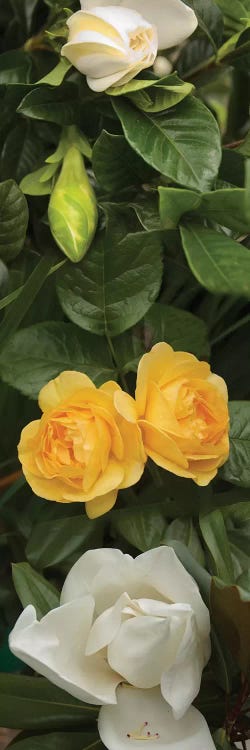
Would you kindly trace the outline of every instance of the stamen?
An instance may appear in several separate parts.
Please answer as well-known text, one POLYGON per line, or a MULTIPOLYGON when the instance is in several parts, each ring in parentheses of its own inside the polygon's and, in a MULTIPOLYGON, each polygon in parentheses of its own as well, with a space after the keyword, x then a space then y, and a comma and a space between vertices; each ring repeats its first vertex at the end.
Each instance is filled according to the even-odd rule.
POLYGON ((138 730, 135 730, 135 732, 127 733, 127 738, 140 741, 144 740, 156 740, 160 738, 160 736, 158 732, 151 734, 150 730, 145 733, 145 728, 148 727, 149 722, 145 721, 139 728, 138 730))

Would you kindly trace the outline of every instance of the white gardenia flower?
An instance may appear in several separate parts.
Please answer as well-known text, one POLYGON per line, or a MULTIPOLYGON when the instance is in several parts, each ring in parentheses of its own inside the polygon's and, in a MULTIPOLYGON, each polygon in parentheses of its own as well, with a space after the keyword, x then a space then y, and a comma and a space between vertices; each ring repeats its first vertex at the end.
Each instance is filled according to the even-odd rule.
POLYGON ((69 33, 68 42, 62 47, 61 54, 67 58, 80 72, 87 76, 88 85, 93 91, 101 92, 112 86, 122 85, 128 82, 137 74, 154 63, 158 50, 170 48, 181 43, 191 35, 197 26, 197 19, 192 9, 179 0, 121 0, 109 1, 109 5, 106 5, 107 0, 99 0, 98 7, 96 5, 97 0, 82 0, 81 4, 82 10, 75 13, 68 19, 69 33))
POLYGON ((150 737, 160 750, 214 750, 214 745, 204 717, 190 705, 199 691, 202 671, 210 656, 210 623, 209 614, 196 584, 180 562, 172 548, 164 546, 144 553, 135 559, 115 549, 90 550, 83 555, 69 572, 62 590, 60 606, 51 611, 38 623, 34 606, 28 606, 20 616, 10 636, 10 650, 32 668, 78 699, 93 704, 102 705, 99 717, 99 730, 102 741, 109 750, 121 750, 132 745, 134 750, 140 738, 142 750, 150 737))

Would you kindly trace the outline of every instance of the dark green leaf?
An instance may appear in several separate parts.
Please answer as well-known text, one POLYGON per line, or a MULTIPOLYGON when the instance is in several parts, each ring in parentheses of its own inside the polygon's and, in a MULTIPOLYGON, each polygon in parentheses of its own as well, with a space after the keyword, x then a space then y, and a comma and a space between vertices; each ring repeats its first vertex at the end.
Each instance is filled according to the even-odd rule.
POLYGON ((169 540, 169 546, 173 547, 179 559, 186 569, 190 574, 196 581, 199 587, 202 596, 207 605, 209 606, 209 601, 211 582, 211 577, 209 573, 195 560, 190 551, 182 542, 174 540, 169 540))
POLYGON ((102 744, 98 734, 94 732, 94 725, 92 733, 86 732, 53 732, 49 734, 44 734, 37 736, 27 737, 24 739, 19 739, 14 746, 15 750, 94 750, 99 750, 102 746, 102 744))
POLYGON ((190 211, 194 211, 201 203, 201 196, 196 192, 189 190, 165 187, 159 187, 160 205, 160 216, 163 229, 167 230, 176 228, 178 225, 182 216, 190 211))
POLYGON ((197 531, 193 523, 192 518, 177 518, 169 524, 163 539, 163 543, 169 544, 170 540, 175 540, 184 544, 188 549, 193 557, 201 566, 205 567, 205 557, 197 531))
POLYGON ((140 157, 138 157, 130 147, 123 136, 117 135, 113 135, 103 130, 93 149, 93 167, 96 178, 98 182, 106 191, 115 192, 142 183, 147 180, 150 174, 151 170, 140 157))
POLYGON ((155 300, 160 289, 162 274, 161 247, 161 239, 158 232, 138 232, 134 234, 129 234, 123 238, 117 236, 118 226, 115 222, 115 227, 108 228, 107 235, 103 232, 97 236, 88 254, 76 268, 67 266, 59 273, 58 290, 59 300, 66 315, 79 326, 100 335, 107 333, 112 336, 123 332, 141 319, 155 300))
POLYGON ((28 221, 28 209, 26 200, 20 189, 12 179, 5 182, 0 183, 0 257, 5 261, 9 261, 16 257, 22 249, 25 239, 28 221))
POLYGON ((213 0, 185 0, 188 5, 193 9, 196 15, 198 22, 200 28, 207 37, 212 46, 216 52, 222 40, 223 32, 223 17, 221 12, 213 0))
POLYGON ((24 608, 31 603, 35 607, 38 620, 49 611, 59 605, 59 591, 41 575, 29 565, 29 563, 12 564, 12 572, 14 585, 18 596, 24 608))
POLYGON ((125 137, 135 151, 148 163, 155 169, 176 183, 201 191, 209 190, 217 175, 221 158, 221 152, 219 131, 215 120, 207 108, 197 99, 189 96, 185 101, 181 102, 176 109, 169 111, 165 114, 152 115, 138 110, 122 98, 114 101, 113 105, 118 116, 121 121, 125 137))
POLYGON ((225 479, 233 484, 245 487, 250 487, 250 403, 245 401, 236 401, 230 403, 230 453, 228 461, 221 470, 221 475, 225 479))
POLYGON ((11 130, 5 142, 2 153, 1 164, 1 175, 4 180, 12 177, 19 183, 26 174, 34 169, 42 161, 44 154, 44 147, 32 123, 26 120, 21 120, 18 125, 11 130))
POLYGON ((81 515, 77 516, 59 519, 38 524, 34 527, 26 548, 26 552, 27 558, 31 564, 41 570, 52 566, 56 566, 74 554, 76 559, 88 549, 101 546, 102 538, 102 527, 99 521, 89 520, 84 514, 83 509, 83 505, 80 505, 81 515))
POLYGON ((200 516, 200 525, 203 537, 205 541, 211 556, 213 571, 226 583, 232 583, 234 580, 234 572, 230 549, 229 543, 222 512, 219 509, 214 511, 200 516))
POLYGON ((189 224, 186 226, 181 226, 181 233, 183 246, 188 263, 197 280, 207 289, 216 294, 229 294, 250 297, 250 250, 228 237, 223 233, 194 224, 189 224))
POLYGON ((133 546, 142 552, 157 547, 161 544, 164 537, 164 533, 166 528, 166 522, 163 514, 158 510, 145 507, 143 510, 136 508, 132 510, 128 509, 117 512, 114 517, 113 526, 116 532, 133 546))
POLYGON ((21 102, 18 108, 19 113, 33 119, 44 120, 56 123, 60 125, 69 125, 78 121, 78 106, 79 102, 78 91, 75 85, 66 83, 57 88, 42 86, 33 90, 27 94, 21 102))
POLYGON ((245 233, 250 233, 250 210, 249 206, 250 198, 250 194, 249 190, 237 188, 229 188, 207 193, 202 196, 201 204, 197 209, 198 213, 215 222, 221 225, 229 228, 236 232, 245 233))
POLYGON ((21 83, 29 83, 31 67, 31 59, 27 53, 13 49, 12 51, 1 54, 0 59, 0 84, 5 84, 7 85, 21 83))
POLYGON ((144 320, 144 336, 147 348, 161 341, 165 341, 171 345, 175 350, 188 351, 201 358, 209 357, 210 349, 207 334, 206 327, 203 321, 189 312, 174 307, 157 303, 151 307, 144 320))
POLYGON ((99 385, 106 380, 115 379, 116 375, 105 340, 98 339, 86 332, 80 330, 71 324, 56 321, 42 323, 19 331, 12 337, 0 356, 0 372, 2 379, 25 394, 36 399, 40 390, 47 382, 65 370, 76 370, 85 373, 99 385))
POLYGON ((96 720, 98 709, 92 705, 86 705, 50 683, 44 678, 37 678, 15 675, 0 674, 0 726, 6 724, 11 728, 30 730, 61 730, 70 728, 75 731, 80 726, 88 725, 96 720))

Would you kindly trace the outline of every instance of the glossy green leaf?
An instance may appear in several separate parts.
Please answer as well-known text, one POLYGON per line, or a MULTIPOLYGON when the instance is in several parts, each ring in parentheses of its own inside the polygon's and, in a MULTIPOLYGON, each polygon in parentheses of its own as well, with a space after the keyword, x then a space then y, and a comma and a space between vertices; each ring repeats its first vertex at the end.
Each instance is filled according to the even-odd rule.
POLYGON ((207 334, 206 326, 202 320, 187 311, 181 310, 175 307, 156 303, 151 307, 144 320, 144 337, 148 347, 153 345, 161 341, 165 341, 171 345, 175 350, 188 351, 201 358, 205 358, 209 357, 210 349, 207 334))
POLYGON ((131 148, 123 136, 111 134, 103 130, 101 134, 97 140, 93 149, 93 169, 98 183, 107 191, 112 193, 132 186, 138 184, 142 184, 149 177, 151 170, 145 163, 131 148))
POLYGON ((116 373, 105 340, 97 339, 93 336, 68 323, 52 321, 32 326, 16 333, 11 339, 0 356, 0 373, 3 380, 32 398, 37 398, 40 390, 49 380, 57 376, 61 371, 73 369, 85 373, 98 385, 106 380, 115 379, 116 373))
POLYGON ((76 325, 99 335, 107 333, 112 336, 117 335, 129 328, 140 320, 152 304, 159 292, 162 275, 161 246, 161 239, 158 232, 139 232, 125 236, 117 235, 118 226, 115 219, 115 224, 108 228, 107 233, 102 232, 96 238, 86 257, 76 268, 66 267, 60 272, 57 287, 60 302, 65 313, 76 325))
POLYGON ((196 192, 189 190, 166 187, 160 187, 159 190, 160 206, 159 204, 162 228, 168 230, 177 228, 182 216, 191 211, 193 211, 200 206, 201 200, 201 196, 196 192))
POLYGON ((46 84, 52 86, 60 86, 71 67, 71 63, 65 58, 61 56, 59 63, 45 76, 37 83, 42 84, 46 84))
POLYGON ((128 94, 129 98, 134 105, 143 111, 148 112, 156 113, 165 111, 170 108, 175 106, 192 93, 194 88, 192 84, 180 80, 177 75, 174 73, 156 81, 153 86, 135 91, 128 94))
POLYGON ((25 239, 28 222, 28 208, 26 200, 20 189, 12 179, 5 182, 0 183, 0 255, 1 259, 8 262, 17 256, 22 249, 25 239))
POLYGON ((113 527, 116 532, 133 546, 142 552, 159 546, 163 541, 166 528, 166 521, 163 514, 159 510, 145 507, 143 509, 137 508, 124 510, 117 512, 114 516, 113 527))
POLYGON ((7 724, 9 728, 41 731, 70 729, 74 731, 78 728, 91 723, 95 724, 98 712, 95 706, 82 703, 54 685, 44 678, 38 677, 29 677, 17 675, 0 674, 0 725, 7 724))
POLYGON ((196 279, 207 289, 215 294, 227 294, 250 297, 250 254, 248 248, 233 240, 223 233, 194 224, 190 224, 181 227, 181 233, 184 251, 189 265, 196 279))
POLYGON ((193 9, 196 15, 200 29, 207 37, 215 52, 222 41, 223 31, 223 17, 221 11, 213 0, 186 0, 187 4, 193 9))
POLYGON ((89 520, 84 514, 83 504, 80 503, 79 510, 82 515, 55 520, 43 522, 36 525, 33 530, 28 542, 26 549, 26 555, 29 562, 40 570, 53 566, 58 565, 73 555, 75 556, 75 562, 87 549, 101 546, 102 542, 102 524, 98 521, 89 520))
POLYGON ((44 146, 35 129, 33 123, 27 120, 21 119, 17 126, 10 130, 3 147, 1 159, 1 175, 3 179, 13 178, 19 183, 26 174, 35 169, 41 163, 44 152, 44 146))
POLYGON ((232 583, 234 580, 234 572, 229 543, 224 521, 222 512, 220 510, 216 510, 207 514, 201 514, 200 519, 200 526, 203 537, 211 556, 213 572, 221 578, 226 583, 232 583))
POLYGON ((189 96, 174 109, 162 114, 153 115, 140 111, 123 99, 114 100, 113 105, 122 125, 125 137, 131 146, 148 164, 171 180, 181 185, 200 191, 204 191, 210 189, 217 175, 221 158, 220 136, 216 121, 209 111, 199 100, 189 96))
POLYGON ((221 470, 221 475, 225 479, 233 484, 243 487, 250 487, 250 403, 246 401, 236 401, 230 403, 230 453, 228 461, 221 470))
POLYGON ((38 619, 44 616, 49 611, 58 606, 60 598, 58 590, 27 563, 22 563, 12 564, 12 570, 13 580, 16 592, 24 608, 31 603, 35 607, 38 619))
POLYGON ((76 86, 72 84, 66 83, 57 88, 41 86, 33 90, 26 95, 18 107, 18 112, 32 119, 43 120, 56 123, 60 125, 70 125, 78 121, 78 108, 79 100, 76 86))
POLYGON ((172 521, 168 527, 162 541, 168 545, 171 540, 179 541, 187 547, 193 557, 201 566, 205 567, 205 558, 203 549, 198 534, 191 517, 189 518, 178 518, 172 521))
POLYGON ((202 197, 201 203, 198 207, 198 213, 215 222, 223 226, 228 227, 235 232, 246 233, 250 233, 250 191, 246 189, 234 188, 236 189, 227 189, 217 190, 213 192, 204 194, 202 197))

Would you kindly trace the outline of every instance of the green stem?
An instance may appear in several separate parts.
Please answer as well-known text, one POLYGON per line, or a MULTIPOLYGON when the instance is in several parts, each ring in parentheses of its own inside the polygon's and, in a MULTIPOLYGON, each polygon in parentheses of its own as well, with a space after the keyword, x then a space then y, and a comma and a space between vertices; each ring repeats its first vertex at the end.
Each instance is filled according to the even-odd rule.
POLYGON ((248 314, 239 321, 228 328, 218 336, 211 341, 211 346, 214 346, 220 343, 226 338, 230 335, 235 332, 240 328, 250 322, 250 315, 248 314))
POLYGON ((120 380, 124 389, 129 394, 129 390, 128 385, 126 379, 119 362, 114 348, 112 340, 108 333, 106 331, 106 337, 110 352, 115 365, 117 369, 120 380))

